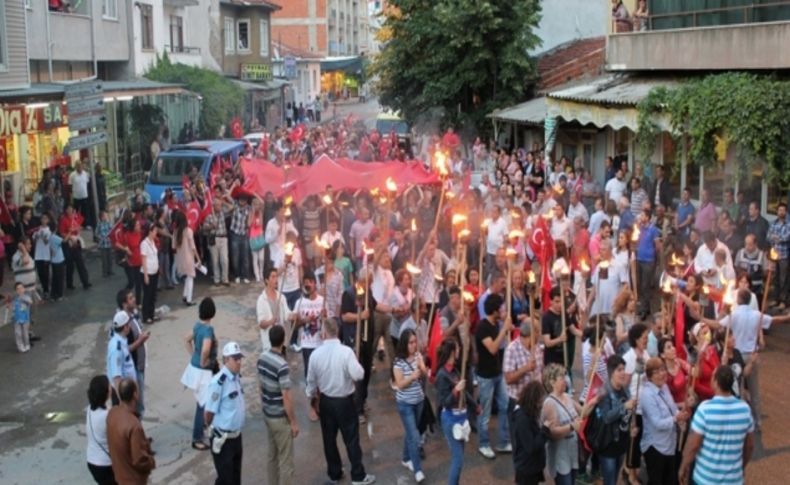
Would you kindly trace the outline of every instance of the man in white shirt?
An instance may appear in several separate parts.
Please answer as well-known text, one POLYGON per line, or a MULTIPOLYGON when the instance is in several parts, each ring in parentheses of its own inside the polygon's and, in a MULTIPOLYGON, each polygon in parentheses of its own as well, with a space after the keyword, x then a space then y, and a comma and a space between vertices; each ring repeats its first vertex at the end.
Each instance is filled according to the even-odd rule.
POLYGON ((321 242, 331 248, 335 242, 339 240, 343 244, 345 245, 345 241, 342 234, 338 229, 338 221, 334 216, 330 216, 328 230, 322 234, 321 238, 321 242))
POLYGON ((602 198, 597 198, 594 203, 595 211, 591 216, 589 221, 588 232, 592 235, 596 234, 600 228, 601 223, 605 220, 607 220, 607 216, 603 209, 604 202, 602 198))
POLYGON ((554 207, 555 216, 552 221, 550 232, 553 240, 556 241, 561 240, 566 244, 566 248, 570 249, 572 221, 566 217, 563 209, 561 205, 558 205, 554 207))
POLYGON ((609 180, 606 184, 605 188, 605 192, 607 200, 612 200, 616 202, 623 196, 627 187, 623 179, 624 175, 623 174, 622 169, 616 171, 615 177, 609 180))
MULTIPOLYGON (((88 185, 90 181, 90 177, 88 173, 83 170, 82 163, 78 161, 74 165, 75 170, 69 175, 69 183, 71 186, 74 209, 84 217, 86 221, 90 220, 88 197, 88 185)), ((90 225, 85 228, 90 229, 90 225)))
POLYGON ((537 215, 541 216, 549 214, 557 204, 556 200, 551 196, 551 192, 547 192, 545 188, 540 188, 537 193, 537 198, 533 208, 533 212, 537 215))
POLYGON ((287 233, 292 232, 298 236, 299 234, 293 223, 291 218, 286 218, 286 207, 281 207, 277 212, 274 218, 270 219, 266 226, 264 237, 269 248, 269 257, 271 262, 275 264, 282 259, 287 233))
POLYGON ((501 216, 501 210, 499 206, 494 206, 491 211, 492 216, 487 228, 486 249, 486 263, 487 269, 486 273, 490 273, 494 266, 495 262, 495 257, 497 250, 504 246, 509 230, 507 223, 501 216))
POLYGON ((573 220, 577 217, 581 217, 586 225, 589 221, 589 214, 586 208, 579 199, 578 195, 575 190, 571 190, 569 198, 569 204, 567 214, 568 219, 573 220))
POLYGON ((715 260, 715 253, 720 250, 726 252, 726 265, 730 274, 734 273, 733 264, 731 254, 726 245, 718 240, 713 232, 708 231, 702 235, 704 244, 699 247, 697 254, 694 260, 694 270, 697 274, 701 274, 706 285, 717 286, 720 282, 719 274, 715 260))
POLYGON ((324 323, 322 332, 325 343, 313 353, 312 362, 307 373, 306 393, 313 407, 317 405, 321 423, 321 430, 329 478, 334 483, 340 480, 343 474, 342 463, 337 446, 337 433, 342 429, 342 436, 351 465, 351 484, 366 485, 375 483, 376 477, 366 473, 363 463, 359 437, 359 423, 353 400, 354 382, 359 381, 364 377, 364 371, 350 347, 342 345, 338 337, 338 326, 334 320, 329 320, 324 323))
POLYGON ((272 348, 269 336, 269 330, 275 325, 284 326, 284 322, 290 318, 291 314, 284 296, 278 289, 278 273, 277 269, 272 267, 266 270, 265 279, 265 287, 259 296, 256 303, 256 318, 259 328, 262 347, 262 352, 266 352, 272 348))

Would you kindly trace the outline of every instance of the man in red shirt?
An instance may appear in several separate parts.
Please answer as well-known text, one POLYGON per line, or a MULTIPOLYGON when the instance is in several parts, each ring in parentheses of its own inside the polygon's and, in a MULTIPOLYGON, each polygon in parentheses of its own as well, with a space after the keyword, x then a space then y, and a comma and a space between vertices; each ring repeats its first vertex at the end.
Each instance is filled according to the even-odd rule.
POLYGON ((448 127, 445 133, 442 138, 442 146, 452 154, 455 153, 456 149, 460 146, 460 140, 458 136, 454 131, 453 127, 448 127))
POLYGON ((72 204, 67 204, 64 213, 59 222, 58 231, 61 236, 64 240, 63 249, 66 262, 66 280, 68 289, 74 289, 73 278, 75 264, 79 274, 80 280, 83 286, 86 290, 92 286, 89 280, 87 271, 82 253, 82 240, 80 236, 81 227, 84 219, 79 213, 75 212, 72 204))

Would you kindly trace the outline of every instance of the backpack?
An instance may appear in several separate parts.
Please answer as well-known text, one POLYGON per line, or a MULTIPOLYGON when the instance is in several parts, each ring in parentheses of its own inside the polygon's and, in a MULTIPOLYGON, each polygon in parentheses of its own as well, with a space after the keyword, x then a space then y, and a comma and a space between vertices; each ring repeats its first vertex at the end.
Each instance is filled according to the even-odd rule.
MULTIPOLYGON (((600 403, 599 402, 582 422, 580 435, 585 448, 589 452, 598 452, 603 450, 610 446, 615 440, 619 431, 619 423, 615 423, 608 425, 603 421, 600 403)), ((613 396, 609 395, 605 398, 609 399, 613 396)))

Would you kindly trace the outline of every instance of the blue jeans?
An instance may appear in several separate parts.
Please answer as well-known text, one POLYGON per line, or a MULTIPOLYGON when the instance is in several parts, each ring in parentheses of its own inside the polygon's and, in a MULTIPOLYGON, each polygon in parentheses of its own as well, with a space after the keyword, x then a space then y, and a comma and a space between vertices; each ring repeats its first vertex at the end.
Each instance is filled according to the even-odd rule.
POLYGON ((569 473, 564 475, 558 473, 553 477, 555 485, 574 485, 577 472, 577 470, 572 469, 569 473))
POLYGON ((496 401, 498 413, 498 435, 500 446, 505 446, 510 443, 510 438, 507 417, 508 398, 503 376, 499 376, 494 378, 483 378, 478 375, 479 395, 479 399, 482 410, 481 414, 477 418, 477 423, 479 447, 483 447, 490 446, 490 441, 488 427, 492 406, 492 401, 496 401))
POLYGON ((237 278, 249 278, 250 255, 249 240, 248 236, 243 236, 235 234, 231 232, 230 237, 231 265, 237 278))
POLYGON ((451 455, 451 460, 448 472, 448 485, 456 485, 459 483, 461 472, 463 465, 464 441, 460 441, 455 439, 452 432, 453 422, 452 410, 443 409, 441 417, 441 423, 443 432, 448 443, 451 455))
POLYGON ((193 424, 192 443, 203 442, 204 438, 204 408, 198 404, 196 405, 194 420, 193 424))
POLYGON ((616 457, 608 457, 599 455, 598 460, 599 458, 600 467, 604 485, 616 485, 617 483, 618 474, 623 462, 623 455, 616 457))
POLYGON ((402 462, 411 462, 415 473, 421 470, 421 464, 419 451, 420 441, 420 434, 418 430, 418 422, 422 412, 423 402, 415 404, 409 404, 404 402, 396 401, 397 409, 404 427, 405 433, 402 457, 402 462))

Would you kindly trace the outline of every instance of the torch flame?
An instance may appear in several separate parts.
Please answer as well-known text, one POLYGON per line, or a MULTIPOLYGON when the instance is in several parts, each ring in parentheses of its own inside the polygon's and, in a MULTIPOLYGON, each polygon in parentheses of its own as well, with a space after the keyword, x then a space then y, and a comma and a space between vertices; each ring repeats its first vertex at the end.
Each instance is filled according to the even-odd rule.
POLYGON ((634 224, 632 233, 631 237, 631 241, 634 242, 638 242, 640 237, 640 232, 638 224, 634 224))
POLYGON ((393 192, 397 192, 397 185, 394 180, 390 177, 388 177, 386 181, 386 187, 388 191, 393 192))
POLYGON ((416 220, 414 217, 411 221, 411 230, 412 232, 416 232, 417 230, 416 220))
POLYGON ((561 270, 560 272, 562 276, 567 276, 570 274, 570 270, 568 266, 564 266, 561 270))
POLYGON ((511 218, 517 219, 521 218, 521 214, 517 211, 514 210, 510 212, 511 218))
POLYGON ((324 194, 322 198, 322 202, 326 205, 331 205, 333 201, 331 195, 328 194, 324 194))
POLYGON ((368 248, 364 241, 363 241, 362 245, 363 253, 367 256, 371 255, 375 253, 375 250, 372 248, 368 248))
POLYGON ((605 260, 604 260, 599 263, 599 268, 601 269, 605 269, 609 268, 610 264, 609 261, 605 260))
POLYGON ((671 288, 671 282, 670 278, 665 278, 663 283, 662 286, 662 291, 665 293, 671 293, 672 289, 671 288))
POLYGON ((732 306, 734 303, 733 292, 732 290, 734 286, 735 281, 726 281, 726 287, 724 291, 723 300, 724 305, 732 306))
POLYGON ((536 282, 536 276, 534 272, 530 270, 527 274, 529 284, 535 284, 536 282))
POLYGON ((520 230, 516 229, 509 231, 508 237, 511 239, 524 237, 524 232, 520 230))
POLYGON ((674 266, 682 266, 684 263, 683 259, 677 257, 675 253, 673 253, 671 259, 671 265, 674 266))
POLYGON ((362 285, 358 284, 356 284, 356 292, 357 296, 363 296, 365 292, 364 288, 362 285))
POLYGON ((441 274, 435 273, 434 272, 434 277, 436 281, 441 282, 445 279, 443 277, 441 274))
POLYGON ((290 195, 286 195, 284 199, 284 205, 287 206, 291 205, 293 202, 293 197, 290 195))
POLYGON ((384 205, 385 204, 386 204, 388 200, 386 196, 380 196, 379 199, 380 204, 384 205))
POLYGON ((470 292, 466 291, 462 291, 462 296, 463 300, 467 303, 473 303, 475 298, 474 299, 474 295, 470 292))
POLYGON ((728 284, 727 279, 725 278, 723 273, 719 273, 719 281, 722 287, 726 287, 728 284))
POLYGON ((422 270, 416 266, 412 265, 411 263, 407 262, 406 264, 406 268, 409 273, 414 275, 418 275, 421 274, 422 270))
POLYGON ((587 260, 582 259, 580 263, 580 267, 583 273, 584 272, 589 272, 590 270, 590 268, 586 261, 587 260))
POLYGON ((553 189, 558 195, 562 195, 564 192, 564 190, 561 185, 557 184, 555 185, 554 185, 553 189))
POLYGON ((454 214, 452 217, 452 223, 453 225, 457 225, 467 221, 467 216, 463 214, 454 214))
POLYGON ((451 199, 455 198, 456 194, 454 192, 450 191, 446 191, 445 194, 446 198, 451 200, 451 199))
POLYGON ((553 211, 549 211, 548 213, 542 215, 543 218, 548 221, 552 219, 553 217, 553 211))
POLYGON ((776 248, 771 248, 769 252, 769 259, 773 261, 777 261, 779 258, 778 252, 774 249, 776 248))
POLYGON ((710 291, 710 288, 706 285, 704 285, 702 289, 702 290, 705 295, 709 295, 710 291))
POLYGON ((481 225, 482 230, 486 230, 490 224, 491 223, 491 219, 484 219, 481 225))
POLYGON ((325 250, 329 250, 331 246, 329 245, 328 241, 325 241, 321 239, 316 234, 315 238, 315 242, 317 246, 325 250))
POLYGON ((370 190, 370 192, 371 196, 375 197, 378 196, 379 192, 379 189, 376 187, 375 187, 370 190))
POLYGON ((516 250, 512 248, 507 248, 506 252, 506 256, 509 257, 513 257, 517 255, 518 254, 516 250))
POLYGON ((287 242, 285 245, 284 250, 286 255, 291 257, 294 253, 294 249, 295 245, 291 242, 287 242))
POLYGON ((462 229, 458 234, 459 239, 461 239, 466 238, 470 236, 471 232, 469 229, 462 229))
POLYGON ((291 217, 292 213, 292 212, 289 206, 285 209, 284 215, 286 218, 291 217))
POLYGON ((444 153, 440 151, 436 151, 434 155, 435 162, 436 168, 439 173, 440 177, 445 177, 449 174, 446 163, 446 157, 444 153))

